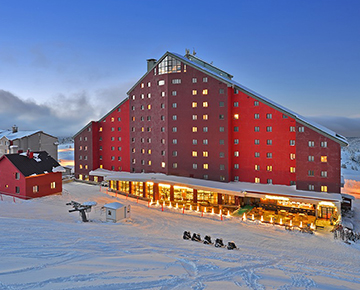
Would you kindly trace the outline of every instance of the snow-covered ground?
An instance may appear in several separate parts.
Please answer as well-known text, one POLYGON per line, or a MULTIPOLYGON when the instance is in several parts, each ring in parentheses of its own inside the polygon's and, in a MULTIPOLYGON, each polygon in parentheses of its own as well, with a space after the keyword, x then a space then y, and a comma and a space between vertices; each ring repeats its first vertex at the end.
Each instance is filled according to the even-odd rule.
MULTIPOLYGON (((249 221, 243 222, 234 218, 222 220, 217 216, 185 214, 174 209, 148 208, 146 203, 138 203, 122 196, 117 199, 99 191, 99 187, 74 182, 64 185, 66 194, 25 201, 17 200, 15 204, 12 198, 3 196, 0 206, 0 289, 137 289, 360 289, 360 244, 348 245, 332 238, 332 234, 320 231, 313 235, 287 231, 275 226, 255 224, 249 221), (104 223, 105 215, 101 209, 102 205, 116 201, 131 204, 132 216, 130 220, 116 223, 104 223), (213 238, 220 237, 226 241, 234 241, 240 249, 235 251, 183 240, 182 235, 184 230, 200 233, 203 238, 206 233, 213 238), (80 202, 95 201, 99 204, 90 213, 91 223, 81 223, 78 213, 68 213, 69 207, 64 204, 72 200, 80 202)), ((360 201, 356 200, 356 218, 360 211, 360 201)))

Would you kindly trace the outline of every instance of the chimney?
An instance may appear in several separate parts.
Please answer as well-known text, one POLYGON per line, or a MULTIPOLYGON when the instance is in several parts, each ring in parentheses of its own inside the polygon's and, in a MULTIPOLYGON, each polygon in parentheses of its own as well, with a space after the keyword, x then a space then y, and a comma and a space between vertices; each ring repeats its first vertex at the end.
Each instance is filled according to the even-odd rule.
POLYGON ((17 133, 18 132, 18 128, 15 124, 13 127, 12 125, 12 133, 17 133))
POLYGON ((155 59, 147 59, 147 71, 149 72, 155 65, 157 60, 155 59))
POLYGON ((10 154, 17 154, 18 152, 18 146, 16 145, 11 145, 10 148, 10 154))

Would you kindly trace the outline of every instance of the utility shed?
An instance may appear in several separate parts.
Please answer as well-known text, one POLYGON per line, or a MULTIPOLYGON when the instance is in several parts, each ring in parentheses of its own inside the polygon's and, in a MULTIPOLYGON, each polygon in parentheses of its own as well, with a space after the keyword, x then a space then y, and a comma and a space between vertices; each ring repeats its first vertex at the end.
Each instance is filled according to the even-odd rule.
POLYGON ((131 217, 130 216, 130 205, 125 205, 117 202, 113 202, 113 203, 103 205, 106 211, 106 222, 116 222, 122 219, 131 217))

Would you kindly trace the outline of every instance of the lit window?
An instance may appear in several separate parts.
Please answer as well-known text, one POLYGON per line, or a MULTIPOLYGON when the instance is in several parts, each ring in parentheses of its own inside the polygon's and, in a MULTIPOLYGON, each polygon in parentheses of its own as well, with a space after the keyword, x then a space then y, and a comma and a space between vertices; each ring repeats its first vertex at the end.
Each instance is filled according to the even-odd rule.
POLYGON ((192 132, 197 132, 197 127, 192 127, 192 132))
POLYGON ((82 169, 83 167, 84 166, 80 164, 79 167, 79 169, 82 169))
POLYGON ((38 186, 33 186, 33 193, 39 192, 38 191, 38 186))
POLYGON ((141 99, 144 99, 145 98, 144 94, 141 94, 141 99))
POLYGON ((159 86, 161 86, 165 84, 165 80, 159 80, 158 83, 159 86))
POLYGON ((256 177, 255 178, 255 183, 260 183, 260 178, 256 177))
POLYGON ((148 149, 148 154, 151 154, 151 149, 148 149))
POLYGON ((192 120, 197 120, 197 115, 192 115, 192 120))
POLYGON ((322 147, 326 148, 327 146, 327 141, 322 141, 321 143, 321 147, 322 147))
POLYGON ((205 163, 204 165, 203 163, 203 169, 208 169, 209 167, 209 165, 205 163))
POLYGON ((141 83, 141 88, 144 88, 144 83, 141 83))
POLYGON ((203 116, 203 120, 208 120, 208 115, 206 114, 204 115, 203 116))
POLYGON ((177 163, 173 163, 172 166, 173 168, 177 168, 178 167, 177 163))
POLYGON ((207 95, 208 94, 208 90, 206 89, 205 88, 202 92, 203 95, 207 95))
POLYGON ((267 167, 267 171, 272 171, 272 169, 273 169, 271 165, 268 165, 267 167))
POLYGON ((161 143, 164 144, 165 144, 165 139, 161 139, 161 143))
POLYGON ((293 153, 290 154, 290 159, 293 160, 295 160, 295 154, 293 153))
POLYGON ((290 167, 290 171, 291 173, 295 173, 295 167, 290 167))
POLYGON ((197 102, 192 102, 192 107, 195 108, 197 107, 197 102))
POLYGON ((111 122, 114 122, 115 121, 114 117, 111 117, 111 122))
POLYGON ((165 92, 161 92, 161 97, 165 97, 166 92, 165 94, 165 92))
POLYGON ((327 156, 321 156, 321 162, 327 162, 327 156))
POLYGON ((266 116, 267 119, 272 119, 272 114, 270 113, 269 112, 266 116))
POLYGON ((257 119, 261 118, 260 117, 260 116, 257 112, 255 115, 254 113, 254 118, 257 119))
POLYGON ((308 161, 313 162, 314 160, 314 156, 308 156, 308 161))
POLYGON ((164 168, 165 168, 166 164, 165 162, 161 162, 161 167, 164 168))
POLYGON ((132 95, 131 99, 132 97, 132 100, 135 100, 135 95, 132 95))
POLYGON ((192 90, 192 95, 197 95, 197 90, 192 90))
POLYGON ((102 132, 102 127, 99 127, 99 132, 102 132))
POLYGON ((192 157, 197 157, 197 151, 192 151, 192 157))
POLYGON ((255 165, 255 170, 258 171, 260 170, 260 165, 255 165))
POLYGON ((151 108, 151 105, 150 103, 147 107, 150 111, 151 108))
POLYGON ((150 159, 148 162, 148 165, 151 165, 152 163, 150 159))
POLYGON ((239 157, 239 151, 235 151, 234 154, 235 157, 239 157))
POLYGON ((239 114, 234 114, 234 119, 237 119, 235 120, 239 119, 239 114))
POLYGON ((203 107, 208 107, 208 102, 203 102, 203 107))
POLYGON ((203 151, 203 157, 208 157, 208 151, 203 151))
POLYGON ((321 186, 321 192, 327 192, 327 186, 321 186))
POLYGON ((147 85, 149 87, 151 87, 151 82, 148 82, 147 85))

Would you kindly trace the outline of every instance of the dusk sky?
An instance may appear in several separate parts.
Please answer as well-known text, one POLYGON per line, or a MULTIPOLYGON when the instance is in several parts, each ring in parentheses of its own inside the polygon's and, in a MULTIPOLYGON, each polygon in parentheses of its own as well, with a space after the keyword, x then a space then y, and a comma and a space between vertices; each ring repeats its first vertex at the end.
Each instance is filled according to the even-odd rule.
POLYGON ((323 0, 301 1, 296 0, 182 1, 42 0, 0 0, 0 129, 7 129, 16 124, 20 129, 41 130, 56 136, 71 136, 91 120, 97 120, 127 96, 126 92, 146 71, 146 58, 159 58, 167 51, 185 54, 185 49, 195 50, 198 57, 232 74, 234 80, 288 108, 312 119, 346 136, 360 136, 360 1, 323 0))

